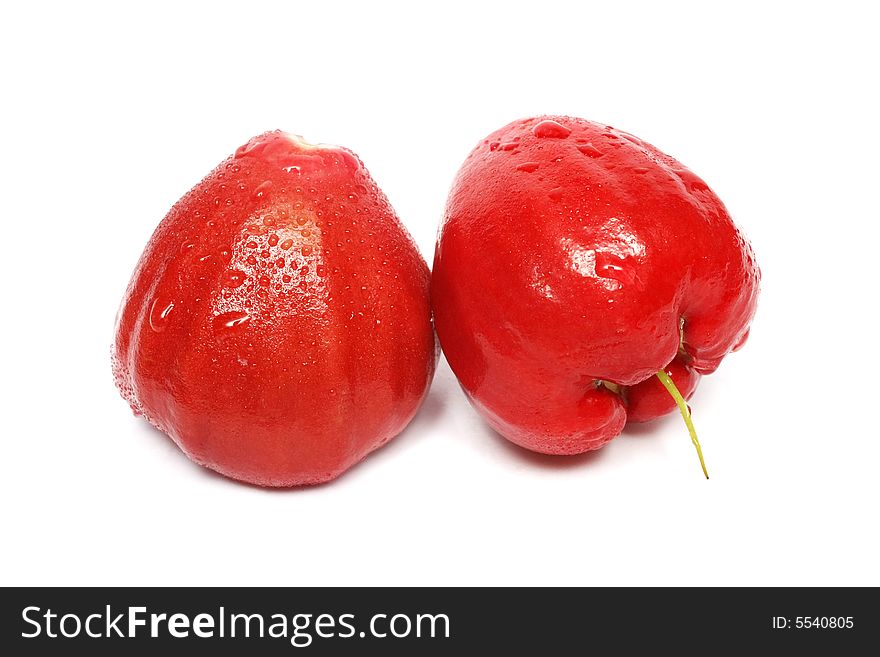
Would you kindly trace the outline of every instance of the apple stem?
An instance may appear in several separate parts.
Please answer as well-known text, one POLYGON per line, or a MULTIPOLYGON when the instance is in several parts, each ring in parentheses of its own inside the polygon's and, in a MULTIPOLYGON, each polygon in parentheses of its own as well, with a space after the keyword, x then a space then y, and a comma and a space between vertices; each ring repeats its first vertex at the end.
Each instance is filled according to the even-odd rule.
POLYGON ((661 382, 675 401, 684 420, 688 429, 693 444, 696 449, 704 475, 708 480, 709 478, 702 451, 691 416, 689 407, 673 381, 666 371, 662 370, 657 372, 657 376, 661 382))

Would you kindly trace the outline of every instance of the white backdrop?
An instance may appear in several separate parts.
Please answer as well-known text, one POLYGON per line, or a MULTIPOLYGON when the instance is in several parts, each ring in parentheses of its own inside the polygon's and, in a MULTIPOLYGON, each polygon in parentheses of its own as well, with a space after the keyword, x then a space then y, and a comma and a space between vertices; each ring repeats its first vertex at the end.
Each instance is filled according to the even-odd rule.
POLYGON ((878 164, 877 39, 864 3, 737 3, 720 10, 707 3, 499 3, 150 3, 139 9, 86 2, 5 7, 0 44, 2 158, 2 411, 0 584, 232 584, 236 585, 435 584, 841 584, 880 584, 876 530, 880 439, 872 409, 877 407, 878 164), (487 429, 468 405, 443 361, 426 404, 407 432, 334 483, 319 488, 274 492, 236 484, 192 465, 169 440, 134 418, 113 387, 108 359, 115 312, 140 251, 170 205, 248 137, 274 127, 351 148, 361 156, 430 261, 447 189, 458 167, 477 140, 515 118, 540 113, 572 114, 612 124, 646 139, 689 165, 715 189, 753 243, 765 278, 749 344, 704 381, 691 404, 713 480, 704 481, 680 416, 672 416, 619 438, 595 455, 567 459, 535 456, 509 444, 487 429))

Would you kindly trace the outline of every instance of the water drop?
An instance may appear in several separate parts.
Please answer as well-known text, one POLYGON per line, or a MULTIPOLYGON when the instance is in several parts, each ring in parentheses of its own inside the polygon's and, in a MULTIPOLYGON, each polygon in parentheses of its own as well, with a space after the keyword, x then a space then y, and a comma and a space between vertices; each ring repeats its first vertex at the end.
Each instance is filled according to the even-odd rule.
POLYGON ((268 245, 271 247, 275 247, 279 242, 279 238, 277 234, 272 234, 268 239, 268 245))
POLYGON ((256 187, 251 195, 255 198, 265 198, 268 194, 273 184, 271 180, 266 180, 256 187))
POLYGON ((243 283, 246 278, 245 274, 238 270, 228 270, 224 275, 220 283, 225 287, 232 288, 237 288, 243 283))
POLYGON ((563 195, 563 189, 560 187, 556 187, 548 192, 548 196, 553 200, 557 201, 561 199, 563 195))
MULTIPOLYGON (((303 256, 310 256, 313 250, 312 247, 308 245, 304 245, 301 249, 301 252, 303 256)), ((340 246, 342 245, 337 245, 340 246)))
POLYGON ((571 134, 571 130, 557 122, 552 120, 544 120, 537 124, 533 129, 534 135, 539 138, 566 138, 571 134))
POLYGON ((602 157, 603 153, 596 148, 590 143, 577 146, 578 150, 583 154, 587 156, 595 158, 602 157))
POLYGON ((535 162, 527 162, 521 164, 516 167, 517 170, 523 171, 529 173, 536 171, 539 167, 539 163, 535 162))
POLYGON ((238 148, 234 154, 234 158, 238 159, 249 155, 254 156, 258 155, 265 149, 268 144, 266 137, 270 137, 272 135, 260 135, 262 136, 252 138, 244 145, 238 148))
POLYGON ((293 243, 293 239, 286 239, 280 244, 280 248, 283 250, 288 250, 292 247, 293 243))
POLYGON ((250 316, 246 311, 230 311, 218 315, 212 320, 215 331, 229 332, 239 330, 249 322, 250 316))
POLYGON ((152 330, 158 333, 164 331, 168 317, 174 307, 174 301, 164 301, 157 298, 152 304, 149 316, 149 323, 152 330))

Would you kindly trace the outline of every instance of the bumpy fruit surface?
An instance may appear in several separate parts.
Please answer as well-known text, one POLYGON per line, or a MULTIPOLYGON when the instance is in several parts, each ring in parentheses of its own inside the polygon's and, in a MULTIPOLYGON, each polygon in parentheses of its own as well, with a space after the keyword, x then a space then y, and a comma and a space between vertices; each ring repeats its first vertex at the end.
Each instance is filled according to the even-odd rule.
POLYGON ((263 486, 291 486, 329 481, 395 436, 410 422, 427 391, 435 367, 435 347, 429 300, 429 271, 413 242, 358 158, 343 148, 311 145, 292 135, 274 131, 252 139, 221 164, 173 207, 154 233, 138 263, 118 315, 113 360, 117 385, 134 410, 171 437, 192 460, 230 477, 263 486))
POLYGON ((756 306, 760 275, 751 249, 718 198, 702 180, 676 160, 630 134, 588 120, 559 116, 543 116, 513 122, 484 139, 467 158, 453 183, 436 249, 432 285, 435 324, 446 358, 475 407, 498 432, 519 445, 549 454, 575 454, 600 447, 620 433, 627 421, 646 421, 676 409, 675 402, 654 374, 665 369, 686 398, 694 392, 701 374, 712 373, 727 354, 744 344, 756 306))

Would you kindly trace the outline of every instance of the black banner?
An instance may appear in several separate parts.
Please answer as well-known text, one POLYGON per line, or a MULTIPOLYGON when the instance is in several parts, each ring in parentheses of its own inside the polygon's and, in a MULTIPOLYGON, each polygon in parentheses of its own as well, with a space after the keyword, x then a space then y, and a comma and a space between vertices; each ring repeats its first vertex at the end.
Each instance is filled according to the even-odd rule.
POLYGON ((651 646, 687 654, 744 649, 832 651, 846 655, 857 646, 873 650, 878 638, 878 604, 875 589, 806 588, 802 589, 695 589, 511 588, 507 589, 415 588, 210 588, 188 589, 160 588, 3 588, 0 645, 5 655, 65 654, 75 649, 90 655, 116 655, 142 651, 192 655, 193 649, 218 654, 326 654, 441 655, 472 647, 512 651, 516 654, 558 654, 607 646, 626 653, 651 646))

